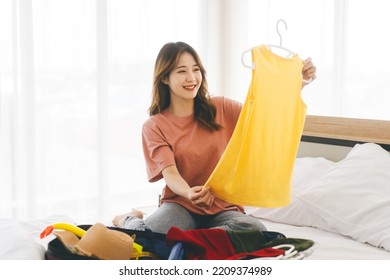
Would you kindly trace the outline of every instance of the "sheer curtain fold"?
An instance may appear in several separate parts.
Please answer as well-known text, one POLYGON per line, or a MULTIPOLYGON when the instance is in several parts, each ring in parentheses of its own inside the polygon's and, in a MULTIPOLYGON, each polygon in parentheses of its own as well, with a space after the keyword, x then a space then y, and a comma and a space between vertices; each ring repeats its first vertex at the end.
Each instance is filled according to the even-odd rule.
POLYGON ((108 173, 109 167, 109 119, 109 110, 108 83, 109 79, 108 46, 108 25, 107 0, 96 0, 96 38, 97 54, 96 58, 97 62, 97 107, 98 129, 97 133, 98 141, 98 155, 97 159, 98 169, 98 204, 99 208, 98 215, 103 218, 108 208, 108 203, 109 189, 108 191, 109 183, 108 173))
POLYGON ((36 170, 35 95, 34 54, 32 23, 32 1, 10 1, 3 12, 9 15, 3 15, 8 24, 3 25, 2 36, 2 41, 6 43, 2 50, 1 71, 0 79, 4 82, 0 84, 1 115, 0 120, 0 152, 1 158, 0 165, 1 169, 0 184, 2 188, 1 210, 2 216, 18 216, 25 217, 34 215, 37 195, 36 184, 36 170))
POLYGON ((34 55, 32 2, 27 0, 19 2, 18 32, 19 36, 17 48, 19 55, 18 64, 19 92, 16 92, 17 109, 19 120, 19 125, 15 128, 20 130, 17 133, 18 138, 16 139, 17 147, 16 163, 17 169, 20 173, 16 173, 16 184, 18 196, 23 203, 23 206, 17 208, 17 213, 23 217, 33 217, 36 213, 35 205, 37 198, 37 164, 36 119, 36 105, 35 88, 34 55))

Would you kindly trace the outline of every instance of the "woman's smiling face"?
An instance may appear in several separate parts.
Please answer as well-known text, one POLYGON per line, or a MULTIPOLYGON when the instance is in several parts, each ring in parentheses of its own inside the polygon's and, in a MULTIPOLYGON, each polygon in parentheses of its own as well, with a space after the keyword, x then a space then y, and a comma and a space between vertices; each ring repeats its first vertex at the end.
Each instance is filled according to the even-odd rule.
POLYGON ((167 80, 163 81, 169 86, 170 90, 171 100, 178 99, 193 99, 195 98, 200 87, 202 82, 202 74, 200 68, 197 64, 194 58, 190 53, 184 52, 180 57, 178 61, 177 65, 171 72, 167 80))

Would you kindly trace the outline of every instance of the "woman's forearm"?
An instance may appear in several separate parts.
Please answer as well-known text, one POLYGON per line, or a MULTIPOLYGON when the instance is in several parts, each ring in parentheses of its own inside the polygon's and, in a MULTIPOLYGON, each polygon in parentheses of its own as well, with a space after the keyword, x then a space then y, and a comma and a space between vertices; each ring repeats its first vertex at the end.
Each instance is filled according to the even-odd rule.
POLYGON ((178 195, 190 200, 192 204, 202 207, 208 207, 214 203, 214 197, 210 191, 210 187, 198 186, 194 186, 190 187, 180 174, 175 166, 170 166, 163 170, 163 176, 166 183, 172 191, 178 195))
POLYGON ((162 174, 166 183, 169 187, 174 193, 187 199, 189 199, 190 186, 188 184, 182 177, 175 166, 169 166, 162 171, 162 174))

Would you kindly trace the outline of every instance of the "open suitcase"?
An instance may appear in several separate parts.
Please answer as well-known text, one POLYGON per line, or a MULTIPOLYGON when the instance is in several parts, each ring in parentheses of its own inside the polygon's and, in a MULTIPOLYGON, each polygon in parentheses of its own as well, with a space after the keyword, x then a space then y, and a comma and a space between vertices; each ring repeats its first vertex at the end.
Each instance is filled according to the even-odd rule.
MULTIPOLYGON (((168 246, 165 241, 166 235, 149 231, 144 231, 130 230, 122 228, 114 227, 107 227, 108 229, 122 232, 132 237, 137 244, 142 246, 142 253, 135 259, 142 259, 146 260, 151 259, 155 259, 164 260, 169 259, 172 248, 172 246, 168 246)), ((100 259, 95 257, 78 254, 66 247, 64 241, 57 237, 48 243, 48 246, 45 255, 45 260, 89 260, 100 259)), ((92 225, 79 225, 78 227, 82 229, 87 231, 92 225)))

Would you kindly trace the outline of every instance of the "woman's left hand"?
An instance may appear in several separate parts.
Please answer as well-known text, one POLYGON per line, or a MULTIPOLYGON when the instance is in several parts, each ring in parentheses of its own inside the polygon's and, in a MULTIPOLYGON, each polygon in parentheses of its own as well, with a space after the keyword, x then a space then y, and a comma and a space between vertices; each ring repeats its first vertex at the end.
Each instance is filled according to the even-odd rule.
MULTIPOLYGON (((316 79, 316 67, 313 63, 311 58, 308 58, 303 61, 302 75, 303 79, 303 80, 312 82, 312 81, 316 79)), ((303 86, 307 85, 309 83, 303 82, 303 86)))

